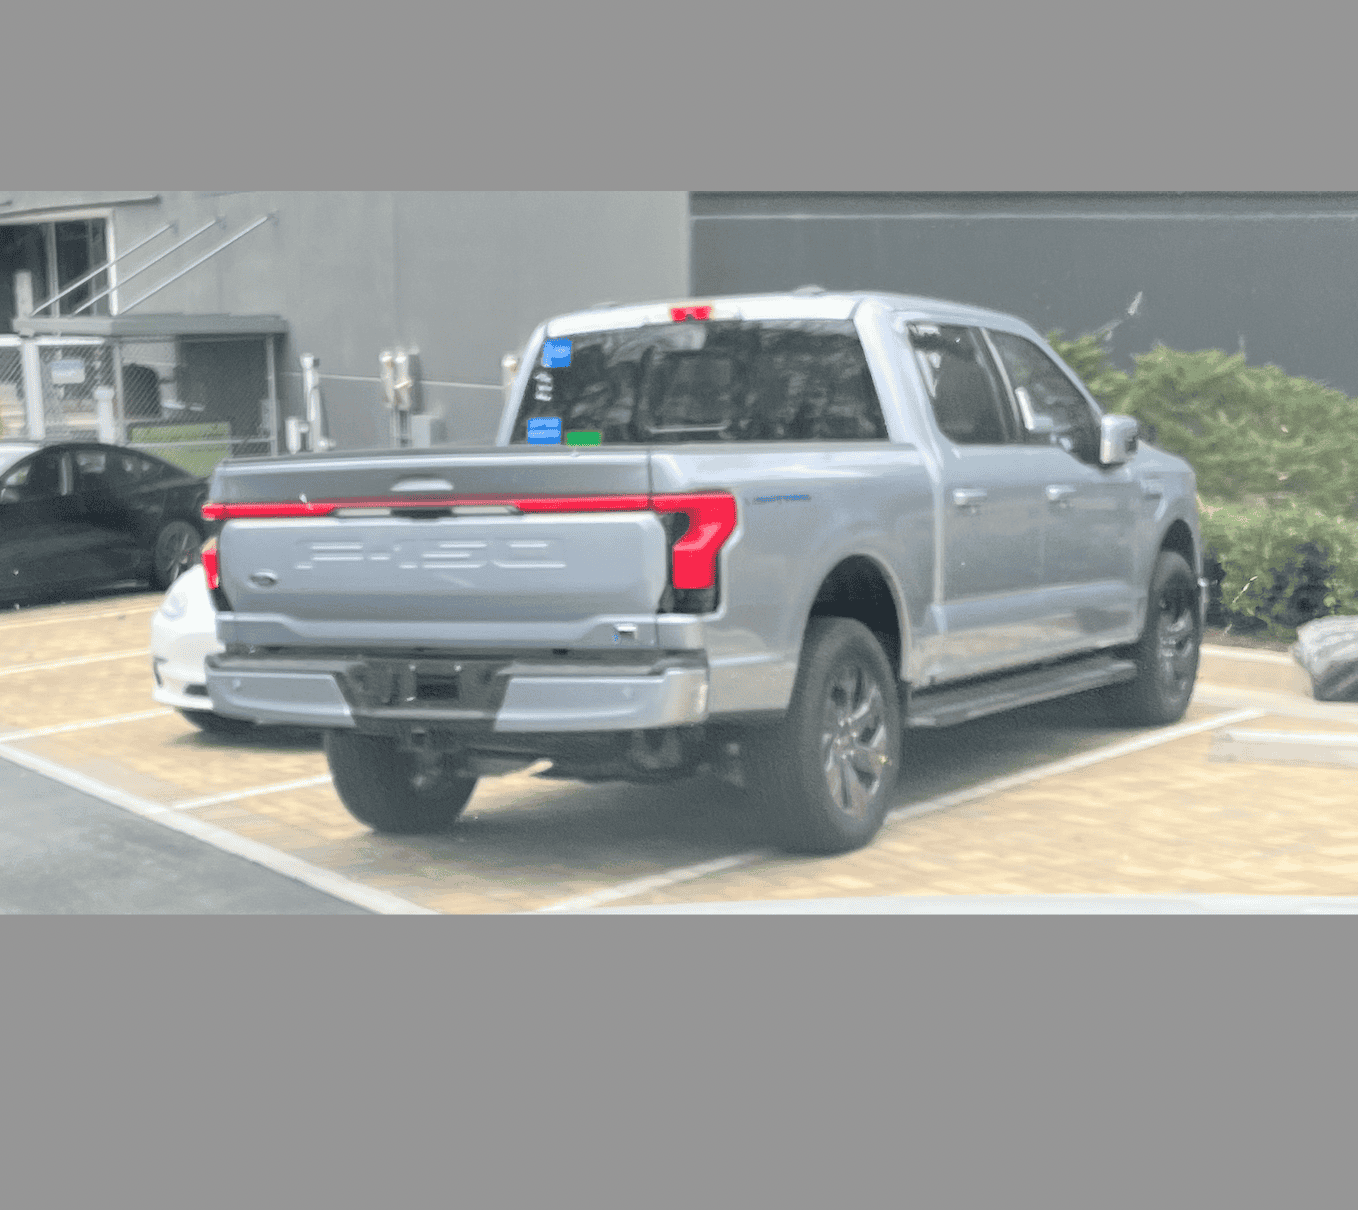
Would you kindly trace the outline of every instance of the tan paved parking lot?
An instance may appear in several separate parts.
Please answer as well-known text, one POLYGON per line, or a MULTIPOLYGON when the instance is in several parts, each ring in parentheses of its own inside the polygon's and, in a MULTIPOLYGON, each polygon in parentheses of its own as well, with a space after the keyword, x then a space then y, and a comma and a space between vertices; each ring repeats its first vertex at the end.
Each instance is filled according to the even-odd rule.
MULTIPOLYGON (((393 840, 375 836, 348 815, 329 786, 318 739, 269 731, 250 741, 206 736, 150 701, 149 621, 159 598, 140 596, 30 610, 0 617, 0 741, 11 750, 209 824, 428 909, 460 913, 530 911, 601 893, 629 906, 702 901, 885 895, 1182 894, 1358 895, 1358 774, 1346 768, 1224 761, 1211 730, 1190 733, 1109 731, 1068 703, 1057 703, 940 732, 910 733, 911 771, 898 797, 898 806, 981 790, 980 797, 935 813, 890 821, 874 845, 860 853, 820 860, 761 854, 761 838, 736 791, 709 782, 660 787, 588 786, 521 774, 483 781, 457 831, 445 837, 393 840), (1142 737, 1153 746, 1020 784, 986 791, 988 781, 1142 737), (628 885, 735 856, 744 864, 656 889, 628 885), (152 715, 25 738, 22 732, 126 717, 152 715)), ((1247 706, 1260 713, 1231 728, 1358 735, 1358 707, 1314 704, 1298 669, 1275 657, 1248 652, 1208 654, 1188 724, 1230 719, 1247 706)))

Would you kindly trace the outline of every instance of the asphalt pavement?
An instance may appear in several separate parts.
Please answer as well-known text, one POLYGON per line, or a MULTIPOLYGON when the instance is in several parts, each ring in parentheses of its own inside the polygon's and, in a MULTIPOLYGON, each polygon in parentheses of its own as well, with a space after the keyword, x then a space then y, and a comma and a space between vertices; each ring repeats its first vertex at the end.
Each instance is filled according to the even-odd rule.
POLYGON ((0 914, 370 914, 364 909, 61 784, 0 758, 0 914))

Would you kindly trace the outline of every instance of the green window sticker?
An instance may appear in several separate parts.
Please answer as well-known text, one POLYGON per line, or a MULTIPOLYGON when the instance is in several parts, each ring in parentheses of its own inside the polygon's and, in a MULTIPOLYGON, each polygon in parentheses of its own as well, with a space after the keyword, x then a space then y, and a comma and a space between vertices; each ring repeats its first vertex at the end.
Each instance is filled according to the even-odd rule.
POLYGON ((568 446, 598 446, 602 444, 602 431, 580 431, 567 431, 565 440, 568 446))

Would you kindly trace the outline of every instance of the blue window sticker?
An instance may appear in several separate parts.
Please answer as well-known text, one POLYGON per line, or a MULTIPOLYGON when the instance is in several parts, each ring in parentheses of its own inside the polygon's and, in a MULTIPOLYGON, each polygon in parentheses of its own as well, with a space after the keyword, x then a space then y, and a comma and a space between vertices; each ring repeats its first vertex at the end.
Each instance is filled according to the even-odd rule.
POLYGON ((527 425, 527 442, 531 444, 560 444, 562 437, 562 422, 560 418, 550 417, 529 418, 527 425))
POLYGON ((545 341, 544 345, 542 365, 546 368, 564 368, 569 367, 571 363, 572 343, 570 339, 553 339, 545 341))

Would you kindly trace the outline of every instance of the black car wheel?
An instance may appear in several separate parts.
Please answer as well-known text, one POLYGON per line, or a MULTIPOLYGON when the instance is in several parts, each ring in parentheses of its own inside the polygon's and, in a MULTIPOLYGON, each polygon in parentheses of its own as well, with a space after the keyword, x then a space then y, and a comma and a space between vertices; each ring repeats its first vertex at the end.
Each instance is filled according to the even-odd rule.
POLYGON ((775 840, 789 852, 828 854, 856 849, 870 843, 884 821, 900 767, 902 739, 900 707, 895 674, 877 638, 858 621, 840 618, 817 618, 808 627, 792 701, 785 719, 773 730, 752 736, 746 745, 746 786, 757 800, 775 840))
POLYGON ((346 808, 357 819, 382 834, 432 834, 448 831, 471 797, 478 779, 457 773, 450 755, 445 753, 421 753, 404 747, 393 737, 330 730, 325 735, 325 748, 334 788, 346 808))
POLYGON ((1197 585, 1188 562, 1176 552, 1162 551, 1157 558, 1151 581, 1146 622, 1141 639, 1129 654, 1139 667, 1135 680, 1101 691, 1110 718, 1125 725, 1167 725, 1181 720, 1189 703, 1196 679, 1202 636, 1197 585))
POLYGON ((203 540, 197 529, 188 522, 176 520, 166 523, 158 533, 153 550, 152 569, 152 582, 155 588, 166 591, 174 581, 196 561, 203 540))

